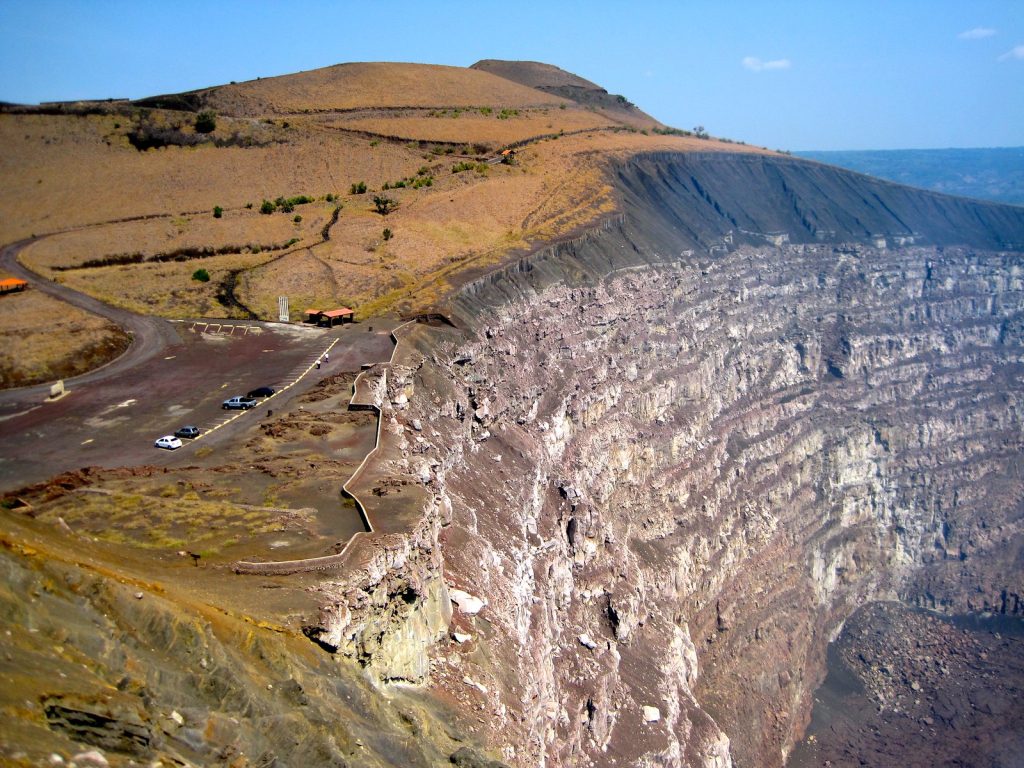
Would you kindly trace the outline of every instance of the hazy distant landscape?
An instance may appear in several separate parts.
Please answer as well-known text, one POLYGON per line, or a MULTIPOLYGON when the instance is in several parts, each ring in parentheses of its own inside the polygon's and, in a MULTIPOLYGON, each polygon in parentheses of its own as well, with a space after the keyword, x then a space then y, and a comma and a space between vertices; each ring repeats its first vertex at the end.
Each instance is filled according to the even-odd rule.
POLYGON ((944 193, 1024 206, 1024 147, 1002 148, 971 148, 915 150, 817 151, 794 152, 798 156, 838 166, 877 177, 944 193))

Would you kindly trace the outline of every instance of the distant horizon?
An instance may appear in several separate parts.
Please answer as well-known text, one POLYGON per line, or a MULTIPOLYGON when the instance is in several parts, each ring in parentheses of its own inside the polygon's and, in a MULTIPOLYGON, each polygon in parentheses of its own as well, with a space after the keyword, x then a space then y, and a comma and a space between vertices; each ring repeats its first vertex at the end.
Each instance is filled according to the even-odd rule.
POLYGON ((797 157, 821 162, 898 183, 947 194, 1019 206, 1024 205, 1024 147, 950 147, 946 148, 843 150, 804 150, 792 153, 797 157))
POLYGON ((940 152, 952 150, 986 150, 1017 149, 1024 150, 1024 144, 1019 145, 997 146, 959 146, 937 147, 914 147, 896 148, 886 147, 855 149, 794 149, 789 151, 795 154, 803 152, 828 153, 873 152, 940 152))
POLYGON ((508 6, 462 0, 440 0, 430 4, 396 0, 383 11, 367 4, 308 0, 301 14, 267 0, 224 0, 214 5, 181 0, 172 7, 111 0, 96 5, 77 0, 38 0, 33 4, 0 3, 0 100, 18 104, 116 98, 135 99, 291 74, 354 61, 401 61, 464 67, 482 59, 529 60, 552 64, 623 96, 665 124, 688 130, 700 125, 713 135, 784 151, 841 151, 1024 146, 1024 14, 1008 0, 936 0, 927 4, 865 0, 854 7, 808 0, 782 0, 770 5, 748 0, 715 5, 648 0, 626 9, 608 0, 596 0, 584 7, 524 0, 510 19, 508 6), (451 24, 467 20, 488 34, 455 32, 451 24), (511 21, 517 34, 505 32, 511 21))

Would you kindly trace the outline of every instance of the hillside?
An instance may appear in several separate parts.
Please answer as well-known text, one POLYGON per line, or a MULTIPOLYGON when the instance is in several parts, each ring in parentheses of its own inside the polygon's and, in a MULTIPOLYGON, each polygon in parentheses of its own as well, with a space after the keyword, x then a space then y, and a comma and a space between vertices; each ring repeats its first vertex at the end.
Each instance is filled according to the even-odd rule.
POLYGON ((277 298, 284 290, 295 308, 326 303, 354 306, 360 315, 431 308, 454 289, 462 272, 478 273, 545 242, 591 226, 616 208, 604 171, 608 159, 639 151, 738 148, 712 141, 640 131, 630 110, 596 110, 477 69, 408 64, 346 64, 313 71, 129 102, 84 102, 35 108, 11 107, 0 114, 0 169, 6 182, 0 192, 0 241, 47 235, 21 253, 29 267, 103 300, 137 312, 167 316, 276 317, 277 298), (279 199, 303 199, 291 213, 260 214, 262 203, 279 199), (198 113, 213 111, 216 128, 206 134, 195 128, 198 113), (387 216, 375 212, 376 195, 394 201, 387 216), (200 285, 190 278, 199 265, 212 276, 200 285), (505 147, 517 147, 512 163, 498 162, 505 147))
POLYGON ((640 110, 623 95, 609 94, 607 90, 592 82, 552 65, 531 61, 509 61, 488 59, 476 62, 470 68, 494 74, 506 79, 546 93, 558 96, 616 118, 636 127, 651 128, 665 127, 659 122, 640 110))
MULTIPOLYGON (((584 79, 542 63, 485 61, 468 68, 360 63, 131 102, 95 102, 0 109, 0 268, 35 270, 33 308, 0 298, 0 332, 45 355, 48 372, 113 330, 40 294, 54 285, 96 313, 109 303, 134 336, 129 353, 44 404, 42 387, 0 395, 0 610, 9 628, 0 670, 3 764, 149 765, 527 768, 558 766, 783 767, 805 735, 833 639, 859 607, 888 600, 953 615, 1024 617, 1024 284, 1024 208, 957 198, 743 145, 675 133, 584 79), (353 306, 358 323, 323 329, 298 322, 305 307, 353 306), (278 391, 249 410, 229 411, 223 398, 269 384, 278 391), (182 424, 202 426, 200 436, 171 452, 152 441, 182 424), (289 297, 293 322, 276 324, 278 296, 289 297)), ((900 631, 906 650, 879 649, 878 630, 858 623, 848 651, 875 685, 856 709, 913 733, 937 765, 1015 753, 1024 669, 984 667, 931 621, 900 631), (948 692, 970 689, 977 699, 952 703, 948 692)), ((876 765, 914 763, 894 738, 876 765)), ((839 749, 878 739, 866 718, 839 749)))
POLYGON ((193 109, 211 108, 222 114, 240 117, 261 117, 302 113, 384 108, 408 108, 427 109, 489 105, 516 108, 539 107, 558 107, 559 99, 481 71, 437 65, 391 63, 347 63, 305 72, 219 86, 179 95, 160 96, 139 100, 139 106, 165 107, 188 106, 193 109))

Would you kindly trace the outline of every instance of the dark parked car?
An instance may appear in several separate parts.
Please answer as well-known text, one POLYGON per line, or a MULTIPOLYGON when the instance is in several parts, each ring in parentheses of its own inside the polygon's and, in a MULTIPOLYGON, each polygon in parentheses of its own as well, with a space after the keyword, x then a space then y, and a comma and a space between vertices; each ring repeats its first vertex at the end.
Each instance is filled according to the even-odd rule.
POLYGON ((275 391, 273 388, 264 386, 255 389, 247 393, 247 398, 265 398, 274 395, 275 391))
POLYGON ((255 399, 249 397, 235 396, 223 402, 221 407, 224 409, 241 409, 243 410, 255 407, 257 403, 255 399))
POLYGON ((187 439, 194 439, 199 435, 200 431, 197 427, 189 425, 188 426, 184 426, 175 431, 174 436, 187 439))

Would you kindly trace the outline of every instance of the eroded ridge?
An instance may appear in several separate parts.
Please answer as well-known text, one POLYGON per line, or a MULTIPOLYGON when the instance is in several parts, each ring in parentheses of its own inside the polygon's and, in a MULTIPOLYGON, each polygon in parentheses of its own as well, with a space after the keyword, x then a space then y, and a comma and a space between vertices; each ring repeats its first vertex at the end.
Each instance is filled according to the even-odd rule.
POLYGON ((954 248, 795 245, 778 248, 742 248, 712 260, 683 259, 678 266, 621 271, 602 281, 529 290, 478 316, 474 338, 438 337, 402 370, 417 392, 396 416, 431 462, 423 479, 439 501, 446 582, 487 597, 486 622, 457 613, 451 629, 470 635, 489 661, 450 650, 435 660, 435 683, 488 713, 494 738, 516 764, 565 763, 585 754, 604 765, 632 765, 648 757, 724 767, 733 755, 753 764, 778 765, 801 732, 823 665, 826 642, 858 603, 886 596, 953 610, 1020 610, 1021 574, 1014 565, 1022 532, 1021 446, 1022 274, 1019 255, 954 248))

